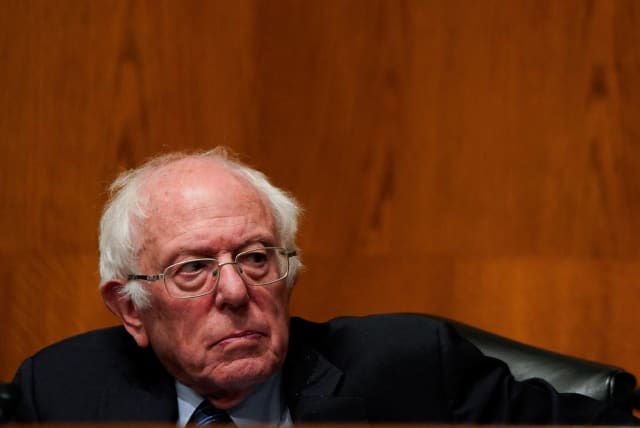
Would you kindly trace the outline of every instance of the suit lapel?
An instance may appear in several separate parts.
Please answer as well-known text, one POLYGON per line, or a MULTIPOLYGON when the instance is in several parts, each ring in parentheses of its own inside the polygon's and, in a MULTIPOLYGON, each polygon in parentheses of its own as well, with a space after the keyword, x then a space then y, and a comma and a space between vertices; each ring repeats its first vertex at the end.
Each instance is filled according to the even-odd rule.
POLYGON ((361 397, 341 396, 337 393, 343 375, 342 371, 328 361, 318 352, 310 348, 295 347, 290 348, 284 370, 284 385, 285 397, 294 422, 367 422, 364 401, 361 397))

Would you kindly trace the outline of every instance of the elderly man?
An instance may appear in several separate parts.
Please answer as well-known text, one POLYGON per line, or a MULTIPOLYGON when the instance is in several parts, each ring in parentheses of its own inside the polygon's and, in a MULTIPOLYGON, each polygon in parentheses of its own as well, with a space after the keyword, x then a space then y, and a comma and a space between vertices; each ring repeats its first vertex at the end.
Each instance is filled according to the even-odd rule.
POLYGON ((288 303, 300 264, 295 241, 299 208, 294 199, 268 182, 264 175, 230 158, 222 149, 199 154, 163 156, 121 176, 112 187, 113 195, 104 212, 101 224, 101 292, 106 305, 122 322, 122 326, 86 333, 46 348, 23 363, 14 379, 23 393, 16 417, 17 421, 166 421, 180 424, 225 421, 238 425, 255 424, 287 425, 309 421, 321 422, 582 423, 634 423, 634 418, 583 396, 557 393, 542 381, 515 382, 502 362, 483 356, 476 348, 456 335, 446 324, 415 315, 386 315, 358 318, 341 318, 323 324, 288 318, 288 303))

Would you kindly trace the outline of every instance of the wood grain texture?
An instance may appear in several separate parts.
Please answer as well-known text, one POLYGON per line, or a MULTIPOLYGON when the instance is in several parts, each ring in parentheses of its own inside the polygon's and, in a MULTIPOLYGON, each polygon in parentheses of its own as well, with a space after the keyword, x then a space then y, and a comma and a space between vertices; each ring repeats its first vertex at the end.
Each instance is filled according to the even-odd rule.
POLYGON ((299 240, 306 266, 294 293, 292 313, 319 320, 338 315, 396 311, 427 312, 455 318, 535 345, 620 365, 640 376, 636 337, 640 243, 640 5, 636 0, 442 1, 363 0, 295 1, 156 1, 4 0, 0 17, 0 248, 0 324, 0 380, 9 380, 20 361, 45 345, 69 335, 117 322, 102 305, 97 289, 97 225, 108 184, 120 172, 162 151, 201 149, 224 143, 298 197, 305 208, 299 240))

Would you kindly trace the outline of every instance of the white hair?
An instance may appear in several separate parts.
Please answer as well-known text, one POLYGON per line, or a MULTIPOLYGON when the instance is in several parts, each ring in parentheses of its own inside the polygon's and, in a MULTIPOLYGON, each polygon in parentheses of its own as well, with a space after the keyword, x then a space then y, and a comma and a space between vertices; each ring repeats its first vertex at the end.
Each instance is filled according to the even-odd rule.
MULTIPOLYGON (((298 219, 301 209, 297 201, 288 193, 272 185, 264 174, 238 161, 222 146, 209 151, 194 153, 173 153, 154 158, 137 168, 125 172, 118 177, 109 188, 111 196, 105 207, 100 223, 100 232, 99 241, 101 286, 113 279, 127 279, 127 274, 138 273, 138 258, 140 231, 146 217, 144 209, 149 199, 149 194, 141 191, 142 185, 150 174, 169 164, 182 159, 209 159, 223 166, 252 185, 267 203, 275 222, 277 236, 282 246, 288 249, 299 251, 296 245, 298 219)), ((148 289, 139 281, 129 281, 120 291, 123 296, 130 299, 137 308, 149 307, 148 289)), ((292 288, 301 265, 299 256, 291 258, 287 286, 292 288)))

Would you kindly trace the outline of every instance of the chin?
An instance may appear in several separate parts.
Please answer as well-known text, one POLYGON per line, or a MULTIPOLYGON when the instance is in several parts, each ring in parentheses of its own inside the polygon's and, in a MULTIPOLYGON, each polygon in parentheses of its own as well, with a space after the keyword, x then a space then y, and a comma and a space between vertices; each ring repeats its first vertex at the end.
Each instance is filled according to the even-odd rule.
POLYGON ((275 362, 270 359, 262 357, 248 357, 235 360, 226 368, 223 378, 225 378, 232 382, 252 384, 257 384, 267 379, 270 375, 274 373, 277 368, 275 362))
POLYGON ((278 369, 279 365, 276 360, 262 355, 260 356, 247 356, 234 359, 217 364, 211 372, 201 374, 199 384, 204 386, 203 391, 198 391, 203 395, 215 395, 215 391, 237 391, 251 389, 267 379, 278 369))

